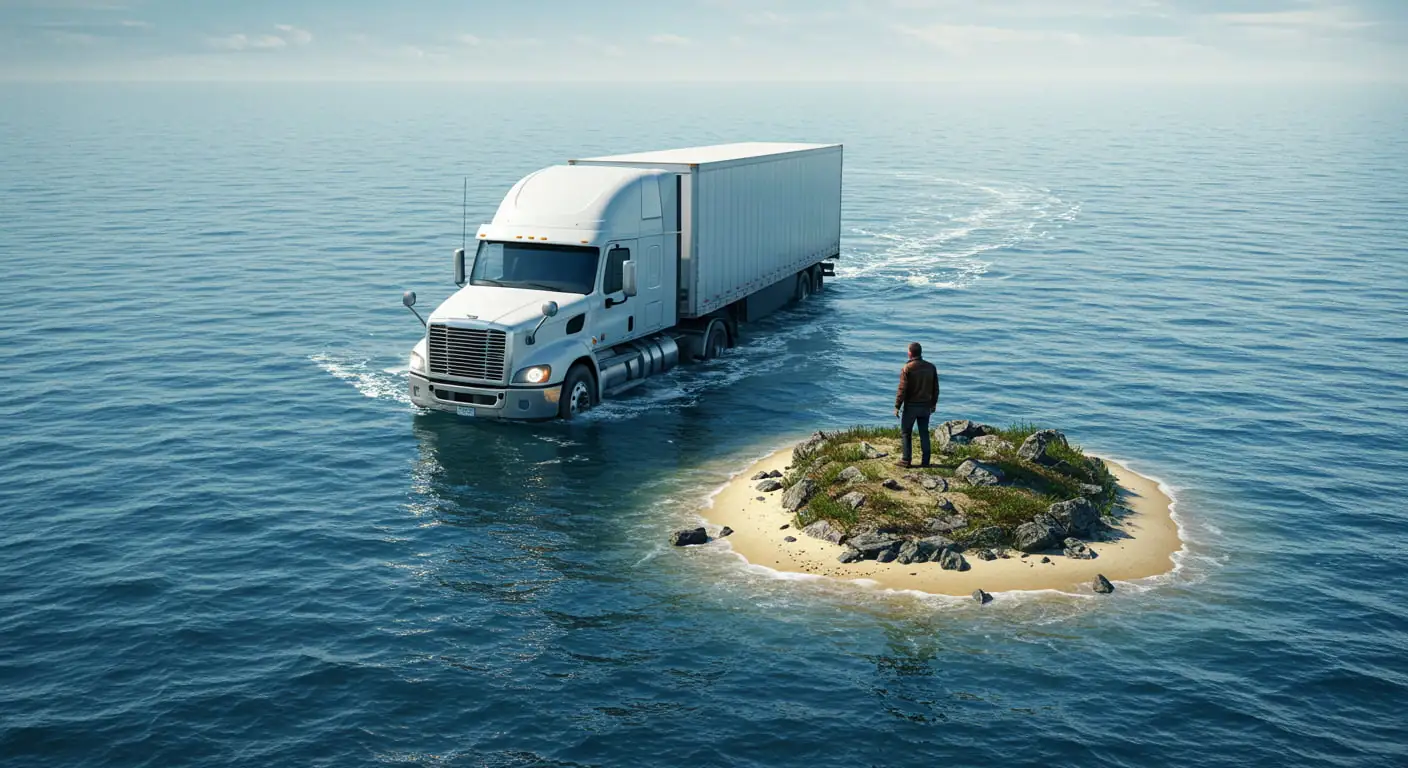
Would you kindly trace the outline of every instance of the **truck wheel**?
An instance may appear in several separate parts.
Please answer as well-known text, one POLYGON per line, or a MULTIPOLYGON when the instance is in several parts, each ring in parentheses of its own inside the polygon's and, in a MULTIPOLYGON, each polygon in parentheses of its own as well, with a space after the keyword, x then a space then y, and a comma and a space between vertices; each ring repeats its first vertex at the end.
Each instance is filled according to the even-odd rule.
POLYGON ((714 359, 722 356, 728 347, 727 334, 722 322, 715 322, 710 325, 703 349, 702 360, 714 359))
POLYGON ((799 274, 795 297, 796 301, 803 302, 807 300, 812 294, 812 282, 809 274, 804 272, 799 274))
POLYGON ((559 404, 559 416, 564 420, 571 420, 577 415, 588 410, 596 404, 592 377, 590 372, 584 365, 578 364, 571 368, 563 383, 559 404))

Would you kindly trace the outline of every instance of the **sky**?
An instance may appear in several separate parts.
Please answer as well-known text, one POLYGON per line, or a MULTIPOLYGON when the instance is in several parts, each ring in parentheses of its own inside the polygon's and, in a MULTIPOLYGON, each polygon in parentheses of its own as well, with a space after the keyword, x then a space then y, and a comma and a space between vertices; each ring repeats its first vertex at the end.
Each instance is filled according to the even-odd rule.
POLYGON ((1408 0, 656 0, 504 0, 403 0, 397 3, 362 0, 0 0, 0 80, 755 81, 1408 82, 1408 0))

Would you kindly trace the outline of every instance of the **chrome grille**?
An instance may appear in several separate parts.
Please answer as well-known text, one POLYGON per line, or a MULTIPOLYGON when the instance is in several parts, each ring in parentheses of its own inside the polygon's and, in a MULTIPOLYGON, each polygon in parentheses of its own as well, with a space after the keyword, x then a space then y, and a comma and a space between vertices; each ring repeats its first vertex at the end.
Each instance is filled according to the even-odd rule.
POLYGON ((505 366, 506 333, 502 331, 458 328, 432 324, 429 328, 428 345, 429 358, 428 363, 430 373, 485 381, 502 382, 506 379, 505 366))

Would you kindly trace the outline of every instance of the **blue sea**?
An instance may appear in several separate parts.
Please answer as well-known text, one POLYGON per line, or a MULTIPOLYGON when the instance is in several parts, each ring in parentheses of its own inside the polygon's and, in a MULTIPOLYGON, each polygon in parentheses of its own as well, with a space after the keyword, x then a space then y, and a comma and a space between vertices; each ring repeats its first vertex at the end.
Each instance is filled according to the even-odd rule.
POLYGON ((1408 92, 1374 88, 1047 87, 928 85, 10 85, 0 87, 0 765, 11 766, 739 766, 1062 765, 1401 766, 1408 762, 1408 92), (726 358, 673 372, 571 424, 503 425, 417 412, 404 395, 406 358, 422 327, 399 303, 407 288, 429 309, 452 292, 450 252, 460 244, 463 179, 471 230, 522 174, 572 157, 743 140, 844 142, 843 241, 837 276, 815 300, 757 323, 726 358), (1172 575, 1117 585, 1116 594, 1000 593, 992 604, 793 578, 743 564, 722 545, 674 550, 667 533, 698 522, 712 492, 753 459, 821 428, 889 421, 893 385, 910 340, 922 341, 944 377, 940 417, 1047 424, 1169 486, 1186 543, 1172 575))

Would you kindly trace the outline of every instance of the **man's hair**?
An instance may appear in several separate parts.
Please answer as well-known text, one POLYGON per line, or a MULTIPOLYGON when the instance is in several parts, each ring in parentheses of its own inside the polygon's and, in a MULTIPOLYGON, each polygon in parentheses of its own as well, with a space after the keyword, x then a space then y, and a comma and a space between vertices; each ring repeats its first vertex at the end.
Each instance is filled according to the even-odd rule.
POLYGON ((909 355, 914 358, 920 358, 922 354, 922 348, 919 342, 911 342, 908 346, 909 355))

